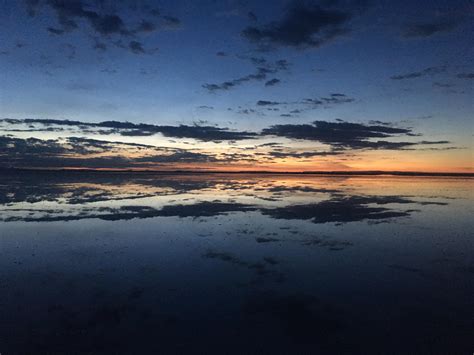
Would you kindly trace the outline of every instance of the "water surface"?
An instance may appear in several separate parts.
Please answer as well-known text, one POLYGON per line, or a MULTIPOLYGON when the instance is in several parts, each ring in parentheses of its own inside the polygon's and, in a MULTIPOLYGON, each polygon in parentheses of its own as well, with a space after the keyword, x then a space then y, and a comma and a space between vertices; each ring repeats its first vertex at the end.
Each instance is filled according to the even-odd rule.
POLYGON ((6 173, 0 181, 0 352, 6 354, 35 353, 375 353, 471 353, 474 349, 474 294, 473 179, 463 178, 322 176, 280 175, 172 175, 92 173, 6 173))

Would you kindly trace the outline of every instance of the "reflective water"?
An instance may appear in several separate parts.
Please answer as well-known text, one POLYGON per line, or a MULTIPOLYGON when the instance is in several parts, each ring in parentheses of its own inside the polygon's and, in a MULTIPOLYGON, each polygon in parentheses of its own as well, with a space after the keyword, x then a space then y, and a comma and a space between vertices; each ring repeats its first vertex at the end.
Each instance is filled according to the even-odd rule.
POLYGON ((459 178, 367 177, 264 175, 166 175, 91 173, 4 174, 0 179, 0 348, 1 354, 34 353, 288 353, 471 353, 474 349, 474 291, 473 180, 459 178))

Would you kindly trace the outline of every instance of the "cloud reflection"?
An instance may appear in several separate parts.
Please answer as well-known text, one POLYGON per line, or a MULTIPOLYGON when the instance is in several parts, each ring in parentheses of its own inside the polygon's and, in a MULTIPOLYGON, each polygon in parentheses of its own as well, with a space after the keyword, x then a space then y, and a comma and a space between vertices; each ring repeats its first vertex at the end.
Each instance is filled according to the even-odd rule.
MULTIPOLYGON (((204 218, 241 213, 258 213, 262 218, 307 221, 317 224, 330 223, 337 224, 366 221, 389 222, 404 217, 409 217, 422 206, 431 205, 444 206, 448 203, 444 201, 422 200, 407 196, 391 195, 374 195, 349 189, 335 180, 323 186, 309 179, 300 178, 304 181, 283 181, 279 178, 274 180, 255 177, 238 177, 216 175, 194 176, 179 176, 169 175, 104 173, 90 174, 74 173, 44 174, 42 179, 27 173, 22 176, 5 176, 0 187, 0 203, 2 207, 2 222, 49 222, 94 219, 109 221, 162 217, 179 218, 204 218)), ((271 236, 257 236, 256 241, 260 243, 278 241, 278 238, 271 236)))

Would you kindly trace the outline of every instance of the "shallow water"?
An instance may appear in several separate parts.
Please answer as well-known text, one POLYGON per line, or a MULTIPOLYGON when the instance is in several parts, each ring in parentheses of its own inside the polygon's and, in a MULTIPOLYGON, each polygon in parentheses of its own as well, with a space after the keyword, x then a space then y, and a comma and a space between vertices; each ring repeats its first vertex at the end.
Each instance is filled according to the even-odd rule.
POLYGON ((166 175, 91 173, 4 174, 0 181, 0 354, 37 353, 347 353, 438 353, 471 354, 474 349, 474 222, 473 218, 474 180, 466 178, 320 176, 282 175, 166 175))

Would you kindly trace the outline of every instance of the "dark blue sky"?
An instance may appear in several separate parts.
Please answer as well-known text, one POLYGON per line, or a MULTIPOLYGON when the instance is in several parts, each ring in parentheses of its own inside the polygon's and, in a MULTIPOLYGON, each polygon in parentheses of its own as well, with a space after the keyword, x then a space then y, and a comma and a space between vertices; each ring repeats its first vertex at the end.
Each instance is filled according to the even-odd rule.
POLYGON ((473 25, 474 4, 466 0, 436 1, 148 1, 79 1, 41 0, 13 1, 3 0, 1 4, 2 30, 0 37, 1 92, 0 99, 2 118, 69 119, 89 123, 111 120, 160 125, 214 125, 240 131, 258 131, 276 125, 296 125, 319 121, 335 123, 339 120, 366 125, 375 120, 380 124, 413 129, 427 141, 449 141, 455 164, 449 169, 464 170, 472 159, 472 82, 474 74, 473 25))

